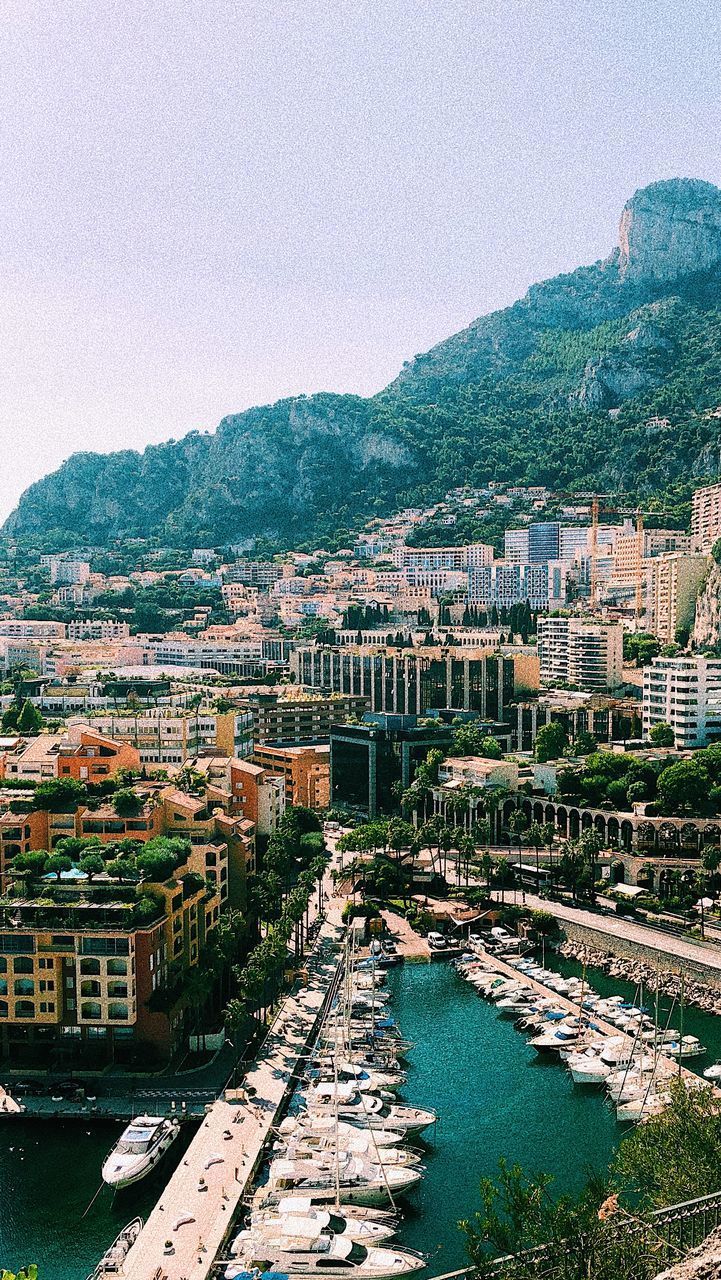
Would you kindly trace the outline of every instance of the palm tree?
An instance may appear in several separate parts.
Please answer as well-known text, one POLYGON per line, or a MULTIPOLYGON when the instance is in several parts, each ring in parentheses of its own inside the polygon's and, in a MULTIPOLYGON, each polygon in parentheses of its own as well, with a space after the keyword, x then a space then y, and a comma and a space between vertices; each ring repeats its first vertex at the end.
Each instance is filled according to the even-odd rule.
POLYGON ((553 890, 555 877, 554 873, 555 869, 554 867, 553 846, 556 833, 555 823, 551 822, 546 822, 542 827, 544 839, 544 843, 548 848, 549 853, 551 890, 553 890))
MULTIPOLYGON (((522 861, 522 848, 524 836, 528 829, 529 825, 529 820, 521 809, 516 809, 510 816, 508 822, 508 830, 510 835, 515 837, 518 843, 519 857, 519 865, 522 861)), ((525 905, 525 884, 521 870, 522 899, 525 905)))
POLYGON ((544 829, 540 824, 534 821, 530 826, 527 833, 527 843, 535 849, 536 894, 540 893, 540 864, 539 860, 540 850, 544 843, 544 829))

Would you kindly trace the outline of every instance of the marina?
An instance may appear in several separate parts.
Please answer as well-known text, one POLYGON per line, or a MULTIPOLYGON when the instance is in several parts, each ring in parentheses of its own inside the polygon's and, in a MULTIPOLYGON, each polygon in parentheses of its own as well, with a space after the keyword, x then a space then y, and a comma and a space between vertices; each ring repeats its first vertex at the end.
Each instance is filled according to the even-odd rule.
MULTIPOLYGON (((360 1275, 379 1280, 387 1274, 442 1273, 464 1264, 463 1236, 457 1223, 477 1210, 479 1179, 496 1174, 499 1157, 553 1173, 559 1191, 577 1189, 589 1167, 605 1168, 623 1131, 599 1088, 580 1087, 568 1070, 559 1069, 559 1055, 535 1048, 530 1030, 520 1035, 513 986, 526 985, 539 1000, 553 1000, 565 1023, 579 1013, 578 991, 595 992, 614 1010, 632 1004, 633 989, 618 991, 619 983, 554 954, 544 978, 531 976, 526 968, 539 969, 530 958, 469 953, 457 963, 408 963, 378 971, 362 965, 342 981, 336 1005, 327 1003, 342 955, 326 948, 342 935, 336 924, 327 926, 309 988, 283 1005, 260 1059, 240 1090, 231 1090, 211 1108, 193 1138, 190 1123, 164 1171, 113 1196, 108 1187, 69 1238, 63 1262, 46 1269, 50 1280, 84 1280, 135 1213, 146 1223, 114 1248, 128 1251, 119 1274, 128 1277, 225 1274, 231 1280, 253 1263, 292 1275, 311 1274, 319 1251, 325 1256, 324 1271, 358 1265, 360 1275), (476 979, 500 984, 504 994, 488 1003, 467 978, 475 966, 476 979), (82 1253, 84 1239, 93 1240, 102 1220, 105 1237, 90 1259, 82 1253), (171 1178, 158 1198, 158 1183, 171 1178)), ((715 1043, 705 1029, 709 1053, 669 1067, 697 1077, 714 1057, 715 1043)), ((717 1019, 693 1009, 683 1027, 698 1040, 698 1018, 715 1027, 717 1019)), ((594 1015, 595 1028, 616 1043, 625 1033, 594 1015)), ((15 1119, 1 1131, 3 1138, 44 1123, 15 1119)), ((100 1122, 106 1159, 121 1135, 100 1122)))

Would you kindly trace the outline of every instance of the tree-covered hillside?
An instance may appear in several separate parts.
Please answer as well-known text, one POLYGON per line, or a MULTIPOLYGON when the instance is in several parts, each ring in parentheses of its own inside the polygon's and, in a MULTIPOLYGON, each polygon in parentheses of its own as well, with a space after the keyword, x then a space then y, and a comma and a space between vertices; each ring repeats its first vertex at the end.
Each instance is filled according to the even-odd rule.
POLYGON ((721 472, 721 420, 710 414, 721 402, 721 192, 705 183, 675 181, 657 184, 636 195, 623 212, 621 245, 603 262, 534 287, 520 303, 480 320, 407 366, 393 385, 374 398, 324 394, 290 399, 225 418, 215 434, 196 434, 137 453, 79 454, 26 492, 5 527, 6 534, 62 545, 74 541, 101 543, 120 537, 154 537, 179 545, 240 542, 259 537, 277 547, 332 545, 371 516, 436 498, 458 484, 481 485, 491 479, 544 484, 561 491, 597 490, 683 511, 693 487, 721 472))

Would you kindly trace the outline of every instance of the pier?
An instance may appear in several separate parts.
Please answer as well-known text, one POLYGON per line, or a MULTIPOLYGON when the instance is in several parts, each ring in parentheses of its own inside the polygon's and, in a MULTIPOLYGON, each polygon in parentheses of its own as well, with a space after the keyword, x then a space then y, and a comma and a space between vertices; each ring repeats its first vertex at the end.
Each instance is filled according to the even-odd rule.
POLYGON ((341 965, 337 946, 343 934, 339 908, 333 905, 322 927, 308 966, 309 980, 304 989, 285 998, 266 1038, 262 1053, 244 1076, 241 1088, 229 1090, 207 1108, 207 1114, 181 1162, 173 1174, 123 1264, 123 1280, 202 1280, 209 1275, 243 1198, 249 1193, 271 1132, 295 1087, 297 1070, 312 1039, 341 965))
MULTIPOLYGON (((566 1010, 570 1014, 575 1016, 579 1015, 579 1004, 558 993, 504 961, 494 954, 489 953, 480 945, 471 945, 471 949, 477 957, 500 974, 516 982, 522 983, 566 1010)), ((682 1064, 681 1060, 670 1058, 660 1053, 658 1057, 658 1062, 673 1068, 673 1071, 683 1079, 698 1082, 700 1077, 682 1064)), ((610 1037, 624 1036, 625 1041, 633 1042, 633 1037, 601 1019, 591 1012, 590 1017, 603 1035, 610 1037)), ((721 1090, 712 1085, 708 1087, 713 1087, 714 1092, 721 1098, 721 1090)))

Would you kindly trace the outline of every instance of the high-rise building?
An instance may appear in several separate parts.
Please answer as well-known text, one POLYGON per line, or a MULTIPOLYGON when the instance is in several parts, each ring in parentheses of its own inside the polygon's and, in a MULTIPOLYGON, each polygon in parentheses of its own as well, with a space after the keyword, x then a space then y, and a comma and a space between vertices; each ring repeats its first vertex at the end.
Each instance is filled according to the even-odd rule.
POLYGON ((644 670, 643 701, 643 730, 646 737, 655 724, 666 723, 673 729, 676 748, 694 749, 721 740, 721 660, 695 656, 680 656, 673 658, 656 657, 644 670))
POLYGON ((566 602, 567 566, 559 561, 540 564, 499 562, 488 566, 468 570, 468 603, 486 607, 495 605, 500 608, 527 601, 535 609, 558 608, 566 602))
POLYGON ((529 531, 527 527, 523 529, 510 529, 505 531, 504 538, 504 559, 511 564, 527 564, 529 560, 529 531))
POLYGON ((541 683, 546 684, 567 683, 583 690, 602 692, 617 688, 622 682, 623 648, 623 630, 620 623, 609 624, 589 619, 558 616, 538 619, 538 649, 541 683))
POLYGON ((560 543, 560 526, 558 522, 541 522, 531 524, 528 531, 529 537, 529 562, 533 564, 543 563, 559 559, 560 543))
POLYGON ((709 560, 706 555, 697 553, 674 552, 645 561, 647 590, 647 628, 664 643, 674 642, 678 630, 691 629, 693 624, 695 603, 708 570, 709 560))
POLYGON ((695 550, 706 553, 710 552, 714 544, 721 536, 721 482, 698 489, 694 492, 692 500, 691 531, 695 550))

